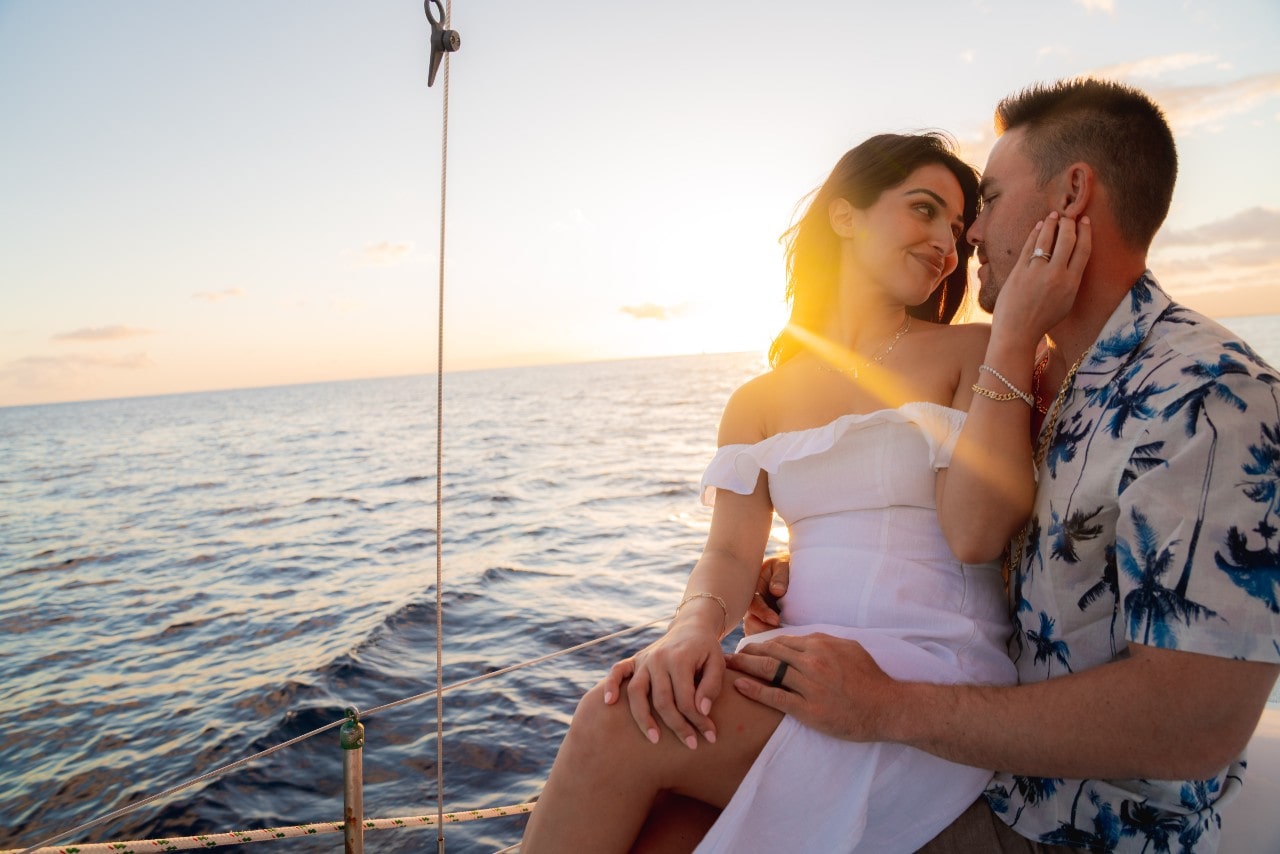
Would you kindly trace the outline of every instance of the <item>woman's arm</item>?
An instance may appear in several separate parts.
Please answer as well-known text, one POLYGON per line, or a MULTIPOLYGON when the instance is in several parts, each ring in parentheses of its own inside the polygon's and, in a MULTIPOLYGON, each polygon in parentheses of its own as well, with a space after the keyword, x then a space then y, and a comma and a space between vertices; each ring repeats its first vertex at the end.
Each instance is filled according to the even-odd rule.
MULTIPOLYGON (((715 727, 708 713, 722 689, 725 666, 720 641, 742 618, 752 597, 773 518, 767 476, 762 472, 751 495, 740 495, 724 489, 718 491, 708 538, 701 556, 690 575, 682 602, 665 635, 636 655, 614 666, 605 682, 605 699, 609 704, 619 699, 623 681, 633 718, 649 740, 656 743, 660 735, 656 718, 692 749, 696 747, 699 731, 710 741, 715 741, 715 727)), ((718 444, 751 444, 763 438, 759 380, 734 393, 722 417, 718 444)))
POLYGON ((968 409, 967 418, 954 450, 949 469, 939 472, 937 502, 940 524, 953 553, 963 562, 976 563, 997 558, 1030 513, 1036 490, 1031 431, 1031 405, 1014 395, 1014 390, 1030 394, 1036 348, 1046 332, 1070 310, 1090 252, 1090 235, 1088 221, 1060 220, 1054 213, 1029 236, 1020 257, 1001 290, 980 371, 975 365, 962 372, 954 406, 968 409), (1049 262, 1031 256, 1037 245, 1053 255, 1049 262), (986 392, 974 393, 974 384, 986 392))

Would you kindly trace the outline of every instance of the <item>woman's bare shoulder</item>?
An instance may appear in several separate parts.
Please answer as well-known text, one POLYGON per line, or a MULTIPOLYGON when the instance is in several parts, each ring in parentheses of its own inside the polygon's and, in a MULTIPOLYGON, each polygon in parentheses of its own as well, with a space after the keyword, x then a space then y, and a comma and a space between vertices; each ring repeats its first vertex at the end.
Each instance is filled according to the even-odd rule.
POLYGON ((768 436, 767 426, 769 414, 779 405, 778 395, 782 386, 779 380, 780 373, 785 371, 785 366, 772 369, 745 382, 732 393, 725 407, 721 420, 718 444, 752 444, 768 436))
POLYGON ((986 351, 990 336, 990 325, 985 323, 965 323, 951 325, 931 324, 926 328, 932 339, 929 343, 931 347, 938 347, 961 363, 977 363, 981 361, 986 351))

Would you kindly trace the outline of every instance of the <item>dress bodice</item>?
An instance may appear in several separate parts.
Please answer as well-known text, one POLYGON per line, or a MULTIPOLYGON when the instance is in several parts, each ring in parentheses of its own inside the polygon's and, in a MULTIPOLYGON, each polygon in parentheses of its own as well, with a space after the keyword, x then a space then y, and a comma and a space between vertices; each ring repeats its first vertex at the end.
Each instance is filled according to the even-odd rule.
POLYGON ((1008 628, 999 569, 995 564, 964 565, 952 555, 938 523, 935 500, 936 470, 947 467, 965 417, 963 412, 931 403, 911 403, 895 409, 843 416, 818 428, 778 434, 751 445, 722 446, 703 477, 703 500, 713 503, 716 488, 749 495, 763 471, 775 509, 788 526, 792 569, 789 593, 782 602, 783 625, 827 624, 876 629, 952 656, 966 657, 979 639, 984 660, 995 650, 1002 670, 1009 662, 998 646, 1008 628))

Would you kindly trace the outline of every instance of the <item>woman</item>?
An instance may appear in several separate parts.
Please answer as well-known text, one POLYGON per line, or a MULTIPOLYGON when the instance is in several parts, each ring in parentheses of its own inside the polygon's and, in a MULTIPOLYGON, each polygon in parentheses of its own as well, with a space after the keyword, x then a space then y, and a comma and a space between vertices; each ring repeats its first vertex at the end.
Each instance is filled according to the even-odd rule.
MULTIPOLYGON (((775 508, 791 529, 791 584, 782 615, 785 634, 824 632, 858 639, 891 676, 922 681, 1009 683, 1015 674, 1002 645, 1009 631, 997 555, 1026 517, 1034 491, 1030 442, 1030 364, 1015 364, 1004 334, 981 325, 948 325, 965 295, 966 229, 977 213, 977 176, 940 135, 875 136, 844 155, 786 239, 791 321, 770 350, 772 369, 734 392, 721 419, 718 453, 703 478, 704 500, 715 501, 711 531, 667 634, 615 670, 583 699, 527 830, 522 851, 691 850, 695 843, 649 813, 671 795, 720 814, 697 850, 914 851, 974 802, 991 773, 959 765, 901 745, 845 743, 813 731, 727 687, 720 640, 741 618, 751 599, 775 508)), ((1030 309, 1046 280, 1079 273, 1088 246, 1073 254, 1075 232, 1051 221, 1028 237, 1022 268, 1005 286, 1009 316, 1048 325, 1030 309)), ((771 682, 787 688, 785 666, 771 682)))

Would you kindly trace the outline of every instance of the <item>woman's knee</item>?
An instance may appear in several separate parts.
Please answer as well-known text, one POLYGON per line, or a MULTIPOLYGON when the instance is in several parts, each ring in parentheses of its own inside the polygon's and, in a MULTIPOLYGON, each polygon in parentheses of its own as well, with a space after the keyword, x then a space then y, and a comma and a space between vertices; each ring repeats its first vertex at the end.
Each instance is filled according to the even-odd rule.
POLYGON ((597 685, 588 691, 578 703, 571 722, 569 736, 573 740, 585 743, 601 743, 615 747, 619 735, 623 733, 630 719, 629 709, 622 700, 609 705, 604 702, 604 691, 602 685, 597 685))

